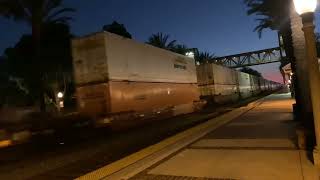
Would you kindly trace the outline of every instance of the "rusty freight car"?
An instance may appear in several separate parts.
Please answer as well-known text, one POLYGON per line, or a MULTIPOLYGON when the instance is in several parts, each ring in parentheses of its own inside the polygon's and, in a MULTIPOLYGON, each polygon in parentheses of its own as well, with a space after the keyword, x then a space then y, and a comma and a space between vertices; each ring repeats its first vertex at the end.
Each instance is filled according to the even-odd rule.
POLYGON ((109 124, 125 122, 127 124, 135 124, 140 119, 163 118, 169 116, 173 116, 192 112, 201 105, 197 84, 196 69, 194 59, 145 44, 113 34, 106 32, 101 32, 87 36, 73 39, 72 44, 74 70, 77 89, 77 93, 79 112, 94 119, 100 124, 109 124))

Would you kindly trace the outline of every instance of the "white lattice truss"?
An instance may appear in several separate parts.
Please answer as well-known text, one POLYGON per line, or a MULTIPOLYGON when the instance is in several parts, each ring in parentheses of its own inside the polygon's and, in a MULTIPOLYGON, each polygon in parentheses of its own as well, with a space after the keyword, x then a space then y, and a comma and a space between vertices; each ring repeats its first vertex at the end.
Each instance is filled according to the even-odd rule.
POLYGON ((218 57, 213 59, 213 63, 219 64, 232 68, 237 68, 241 67, 258 65, 272 63, 279 62, 283 56, 280 46, 279 47, 273 48, 256 51, 239 54, 222 57, 218 57))

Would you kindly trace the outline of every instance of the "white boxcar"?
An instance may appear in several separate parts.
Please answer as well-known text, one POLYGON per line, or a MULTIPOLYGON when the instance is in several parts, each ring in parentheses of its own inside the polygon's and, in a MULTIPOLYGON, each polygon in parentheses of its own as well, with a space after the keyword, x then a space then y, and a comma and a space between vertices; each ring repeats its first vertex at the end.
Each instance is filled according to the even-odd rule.
POLYGON ((239 96, 238 94, 237 83, 237 72, 234 70, 229 68, 214 64, 210 63, 205 63, 207 64, 202 64, 198 66, 197 67, 198 82, 201 95, 205 98, 210 101, 214 101, 216 103, 224 103, 238 100, 239 96))
POLYGON ((185 83, 197 83, 196 70, 194 59, 168 51, 149 45, 141 43, 106 32, 100 32, 86 37, 74 39, 73 42, 73 52, 75 75, 76 82, 79 84, 83 84, 95 82, 104 82, 110 80, 149 82, 185 83))
POLYGON ((240 97, 243 98, 247 98, 251 96, 252 96, 252 94, 250 75, 242 72, 237 72, 238 76, 239 89, 240 93, 240 97))
POLYGON ((260 88, 260 84, 259 77, 252 75, 250 75, 251 91, 253 95, 256 95, 260 93, 261 92, 260 88))
POLYGON ((199 100, 199 93, 197 83, 196 69, 194 59, 132 40, 106 32, 103 32, 72 40, 73 60, 79 110, 82 113, 98 119, 107 119, 105 122, 116 119, 125 119, 132 122, 125 122, 133 124, 136 116, 141 118, 176 115, 193 112, 197 107, 199 100))

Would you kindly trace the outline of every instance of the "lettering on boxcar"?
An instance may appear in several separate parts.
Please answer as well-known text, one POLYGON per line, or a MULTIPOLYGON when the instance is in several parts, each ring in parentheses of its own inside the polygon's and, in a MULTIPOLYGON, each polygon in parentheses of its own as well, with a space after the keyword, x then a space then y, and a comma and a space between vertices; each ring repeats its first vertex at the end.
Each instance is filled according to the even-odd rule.
POLYGON ((133 98, 136 100, 145 100, 146 99, 146 95, 145 94, 141 94, 136 96, 133 98))
POLYGON ((186 70, 186 66, 185 65, 175 64, 174 63, 174 68, 179 69, 186 70))

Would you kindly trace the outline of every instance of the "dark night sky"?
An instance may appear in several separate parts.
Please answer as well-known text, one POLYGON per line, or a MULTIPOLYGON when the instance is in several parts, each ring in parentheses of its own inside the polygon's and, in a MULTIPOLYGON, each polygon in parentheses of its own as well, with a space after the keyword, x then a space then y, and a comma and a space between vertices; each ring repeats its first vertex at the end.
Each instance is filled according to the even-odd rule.
MULTIPOLYGON (((65 5, 69 7, 74 7, 78 11, 73 15, 75 20, 71 23, 72 31, 75 35, 82 35, 101 30, 102 26, 110 23, 114 20, 124 24, 135 39, 144 42, 152 33, 163 32, 171 35, 171 38, 185 44, 190 47, 196 47, 202 50, 211 52, 218 56, 229 55, 249 51, 275 47, 278 45, 276 33, 271 31, 265 31, 261 40, 253 30, 256 24, 255 17, 246 16, 246 7, 242 4, 243 0, 92 0, 88 1, 70 0, 65 0, 65 5)), ((26 24, 20 24, 1 18, 0 19, 1 38, 0 45, 0 54, 6 47, 14 45, 23 33, 31 31, 26 24)), ((278 70, 279 64, 271 64, 254 68, 262 72, 265 77, 274 80, 281 81, 280 75, 278 70)))

